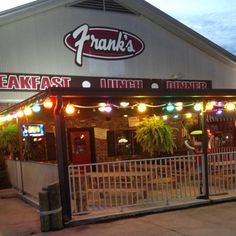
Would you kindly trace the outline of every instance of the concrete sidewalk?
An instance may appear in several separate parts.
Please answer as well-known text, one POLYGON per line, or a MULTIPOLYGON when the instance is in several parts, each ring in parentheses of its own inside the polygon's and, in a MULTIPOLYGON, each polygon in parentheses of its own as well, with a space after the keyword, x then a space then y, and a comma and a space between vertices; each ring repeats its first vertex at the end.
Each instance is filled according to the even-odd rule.
POLYGON ((32 235, 43 236, 52 235, 59 236, 68 235, 72 236, 76 235, 97 236, 120 236, 125 234, 131 236, 159 236, 157 235, 172 236, 186 235, 197 236, 220 236, 222 235, 227 236, 236 235, 236 202, 232 202, 182 210, 175 211, 132 218, 119 220, 111 222, 97 224, 93 224, 70 228, 67 228, 60 231, 41 233, 40 228, 39 215, 36 209, 18 199, 13 197, 9 198, 0 198, 0 236, 25 236, 32 235))
POLYGON ((36 209, 27 204, 19 199, 12 197, 8 198, 4 197, 6 198, 0 198, 0 236, 26 236, 36 234, 36 233, 40 233, 40 228, 39 215, 36 209))

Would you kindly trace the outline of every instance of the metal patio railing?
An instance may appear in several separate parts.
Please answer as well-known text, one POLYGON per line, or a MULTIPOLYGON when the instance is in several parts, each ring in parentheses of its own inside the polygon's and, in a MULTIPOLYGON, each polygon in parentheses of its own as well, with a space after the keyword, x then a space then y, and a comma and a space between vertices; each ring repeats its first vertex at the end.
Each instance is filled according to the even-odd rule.
POLYGON ((203 193, 204 188, 203 166, 199 164, 203 162, 203 155, 197 155, 193 156, 183 156, 159 158, 152 159, 123 161, 80 165, 69 165, 70 181, 70 186, 72 211, 74 215, 103 209, 141 206, 149 204, 155 204, 164 205, 168 204, 172 201, 179 201, 191 198, 195 198, 203 193))
MULTIPOLYGON (((111 162, 80 165, 69 165, 71 206, 73 215, 86 213, 114 208, 120 209, 125 208, 131 209, 137 207, 160 206, 164 206, 174 202, 183 203, 187 200, 195 199, 204 195, 206 191, 205 170, 203 158, 205 157, 202 154, 198 155, 168 157, 138 160, 134 160, 111 162)), ((208 188, 210 195, 218 195, 232 192, 236 190, 236 153, 235 148, 221 150, 224 151, 231 150, 230 152, 212 153, 208 153, 208 188)))
POLYGON ((233 190, 236 190, 236 152, 222 152, 220 153, 212 153, 208 155, 208 172, 209 190, 210 194, 218 194, 227 193, 233 190))

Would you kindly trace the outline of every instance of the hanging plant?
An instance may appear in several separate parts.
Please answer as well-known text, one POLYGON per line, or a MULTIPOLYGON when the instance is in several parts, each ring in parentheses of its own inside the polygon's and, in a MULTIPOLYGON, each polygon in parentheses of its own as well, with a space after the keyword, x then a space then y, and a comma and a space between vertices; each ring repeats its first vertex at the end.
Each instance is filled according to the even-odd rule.
POLYGON ((174 149, 176 149, 176 146, 174 140, 174 130, 178 130, 164 123, 164 121, 159 119, 155 116, 152 117, 147 119, 139 123, 138 128, 137 128, 135 137, 144 152, 148 152, 152 157, 154 153, 160 154, 161 153, 173 153, 174 149))

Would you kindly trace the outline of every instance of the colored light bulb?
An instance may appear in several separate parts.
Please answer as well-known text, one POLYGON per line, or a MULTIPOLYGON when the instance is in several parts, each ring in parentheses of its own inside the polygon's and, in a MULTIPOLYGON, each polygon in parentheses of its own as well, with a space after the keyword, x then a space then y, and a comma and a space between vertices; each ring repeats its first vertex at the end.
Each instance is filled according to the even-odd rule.
POLYGON ((75 111, 75 109, 73 105, 69 104, 67 104, 66 109, 65 108, 66 113, 70 115, 74 113, 75 111))
POLYGON ((138 106, 138 111, 141 112, 145 112, 146 110, 146 104, 142 103, 141 102, 138 106))
POLYGON ((47 98, 43 103, 44 108, 49 109, 51 109, 53 107, 53 103, 51 99, 49 98, 47 98))
POLYGON ((169 112, 173 112, 175 107, 174 106, 172 103, 168 103, 167 107, 166 108, 167 111, 169 112))

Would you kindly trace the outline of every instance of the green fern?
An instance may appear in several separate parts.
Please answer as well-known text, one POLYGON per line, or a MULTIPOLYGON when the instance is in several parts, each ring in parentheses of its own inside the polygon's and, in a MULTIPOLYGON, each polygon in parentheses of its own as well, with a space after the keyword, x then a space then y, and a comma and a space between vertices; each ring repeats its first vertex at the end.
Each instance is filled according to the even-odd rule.
POLYGON ((141 122, 140 123, 136 131, 135 137, 144 152, 148 152, 152 157, 154 153, 170 153, 172 154, 176 148, 176 146, 174 140, 174 130, 176 130, 176 128, 174 128, 166 124, 155 116, 152 117, 147 119, 141 122))

